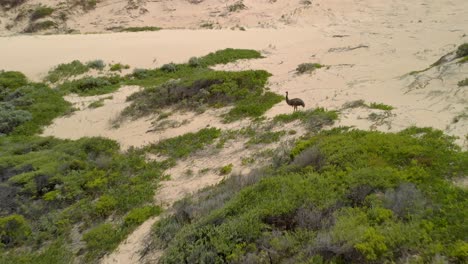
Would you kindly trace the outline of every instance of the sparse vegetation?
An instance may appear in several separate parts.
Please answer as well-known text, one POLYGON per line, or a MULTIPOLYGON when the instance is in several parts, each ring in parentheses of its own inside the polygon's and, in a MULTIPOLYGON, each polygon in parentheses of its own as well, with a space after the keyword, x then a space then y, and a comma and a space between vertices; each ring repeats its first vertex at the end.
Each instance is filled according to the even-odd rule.
POLYGON ((117 71, 121 72, 124 69, 129 69, 130 67, 129 65, 125 65, 120 63, 117 63, 110 66, 110 71, 117 71))
POLYGON ((104 69, 106 65, 103 60, 93 60, 88 62, 87 61, 86 66, 91 69, 102 70, 104 69))
POLYGON ((49 29, 57 26, 56 22, 50 20, 46 20, 46 21, 35 22, 30 24, 24 29, 24 33, 32 33, 40 31, 49 29))
POLYGON ((335 111, 328 111, 323 108, 316 108, 316 109, 304 111, 297 111, 291 114, 282 114, 274 117, 273 122, 289 123, 293 121, 298 120, 305 124, 306 128, 312 131, 317 131, 324 127, 324 126, 333 124, 334 120, 338 119, 338 113, 335 111))
POLYGON ((462 87, 463 86, 468 86, 468 78, 467 78, 463 80, 458 82, 458 86, 462 87))
POLYGON ((83 77, 83 78, 71 81, 67 81, 62 84, 58 86, 59 90, 66 94, 67 93, 76 93, 80 95, 95 95, 104 94, 112 92, 116 90, 120 87, 121 78, 115 74, 114 76, 100 77, 83 77))
POLYGON ((318 63, 303 63, 299 65, 298 65, 296 69, 296 72, 299 74, 309 73, 315 71, 313 70, 319 69, 323 67, 324 66, 318 63))
POLYGON ((125 32, 134 32, 151 31, 158 31, 162 29, 163 28, 151 26, 144 26, 142 27, 129 27, 121 29, 120 31, 125 32))
POLYGON ((54 9, 50 7, 44 6, 39 6, 32 12, 31 16, 31 20, 37 20, 51 15, 54 11, 54 9))
POLYGON ((243 2, 244 1, 239 1, 233 4, 228 6, 228 11, 231 12, 236 12, 247 8, 243 2))
POLYGON ((377 109, 382 110, 389 111, 394 109, 394 107, 392 107, 392 106, 381 103, 377 103, 373 102, 375 103, 371 103, 368 107, 372 109, 377 109))
POLYGON ((170 158, 175 159, 182 158, 186 157, 192 153, 203 148, 208 145, 213 143, 215 139, 221 135, 221 130, 214 128, 205 128, 195 133, 189 133, 176 137, 160 141, 159 143, 155 144, 145 147, 145 150, 151 153, 164 155, 170 158))
POLYGON ((94 61, 89 65, 84 64, 78 60, 75 60, 69 63, 60 64, 49 71, 47 76, 46 76, 44 80, 53 83, 55 83, 59 81, 70 77, 79 75, 87 72, 91 66, 95 65, 94 61))
POLYGON ((233 164, 230 164, 226 165, 222 167, 221 166, 220 173, 222 175, 226 175, 231 173, 233 168, 233 164))
POLYGON ((468 43, 465 43, 461 45, 457 48, 456 55, 457 58, 461 58, 467 56, 468 56, 468 43))
POLYGON ((286 131, 279 131, 275 132, 269 131, 268 131, 261 133, 256 133, 248 142, 247 140, 247 145, 262 144, 269 144, 277 142, 281 139, 280 138, 286 134, 286 131))

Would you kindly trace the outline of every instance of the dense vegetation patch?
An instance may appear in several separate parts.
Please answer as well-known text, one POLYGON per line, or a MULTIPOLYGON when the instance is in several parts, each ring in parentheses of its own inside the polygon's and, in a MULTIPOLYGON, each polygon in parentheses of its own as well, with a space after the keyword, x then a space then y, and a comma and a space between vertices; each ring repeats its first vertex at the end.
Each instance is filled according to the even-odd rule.
POLYGON ((58 89, 64 93, 76 93, 82 96, 98 95, 112 92, 116 90, 120 87, 122 78, 117 75, 112 75, 113 76, 91 77, 87 76, 82 78, 71 81, 67 81, 58 86, 58 89))
POLYGON ((143 27, 127 27, 120 30, 120 31, 125 32, 133 32, 150 31, 158 31, 162 29, 163 28, 151 26, 145 26, 143 27))
POLYGON ((39 6, 32 12, 31 16, 31 20, 35 20, 40 19, 46 17, 50 15, 54 12, 54 9, 50 7, 44 6, 39 6))
POLYGON ((465 79, 458 82, 458 86, 461 86, 459 87, 464 86, 468 86, 468 78, 465 79))
POLYGON ((0 134, 31 135, 40 132, 42 126, 49 124, 54 118, 65 113, 70 110, 70 104, 63 99, 60 94, 43 84, 35 83, 29 83, 25 76, 19 72, 8 72, 0 71, 0 134))
POLYGON ((465 222, 468 202, 466 191, 453 185, 451 178, 463 176, 468 167, 468 153, 460 151, 451 138, 439 131, 428 129, 411 128, 395 134, 337 129, 324 132, 298 143, 291 153, 290 164, 268 169, 245 176, 228 179, 217 187, 202 191, 199 195, 182 200, 174 206, 174 215, 164 219, 154 227, 154 246, 166 249, 160 263, 192 263, 196 262, 215 263, 281 263, 285 261, 293 263, 354 263, 415 262, 447 261, 462 264, 467 258, 465 236, 468 226, 465 222))
POLYGON ((207 145, 212 144, 216 138, 218 138, 221 134, 220 129, 214 128, 205 128, 195 133, 189 133, 179 136, 161 141, 155 144, 145 147, 145 150, 151 153, 157 154, 161 154, 173 159, 183 158, 188 156, 192 153, 196 151, 201 149, 207 145))
POLYGON ((87 263, 94 261, 105 253, 114 249, 126 235, 144 220, 160 212, 160 208, 146 205, 153 200, 155 185, 163 173, 161 165, 155 162, 147 162, 141 152, 131 151, 121 154, 119 146, 115 141, 99 138, 85 138, 75 141, 33 136, 54 118, 65 113, 70 109, 70 105, 64 101, 59 92, 51 89, 43 84, 29 83, 25 76, 18 72, 1 72, 0 74, 0 127, 4 135, 0 135, 0 263, 70 263, 75 255, 81 254, 87 263), (84 246, 72 247, 71 243, 85 242, 84 246))
POLYGON ((208 66, 224 63, 228 63, 240 59, 261 57, 257 51, 227 49, 212 53, 200 58, 191 58, 188 64, 167 64, 156 70, 146 70, 138 69, 134 71, 132 79, 125 83, 146 86, 151 84, 152 86, 129 97, 132 104, 123 111, 123 116, 139 117, 154 113, 163 107, 174 106, 196 110, 201 109, 205 106, 220 107, 234 105, 233 109, 225 116, 225 121, 229 122, 246 117, 258 117, 283 98, 271 92, 263 92, 270 73, 260 70, 253 70, 237 72, 215 71, 208 68, 208 66))
POLYGON ((303 63, 299 65, 298 65, 296 69, 296 72, 299 74, 309 73, 315 71, 313 70, 319 69, 323 67, 324 66, 318 63, 303 63))
POLYGON ((335 111, 328 111, 323 108, 318 108, 305 111, 297 111, 291 114, 281 114, 274 117, 273 121, 279 123, 289 123, 298 120, 305 124, 308 129, 312 131, 317 131, 324 127, 324 126, 333 124, 334 120, 338 119, 338 113, 335 111))

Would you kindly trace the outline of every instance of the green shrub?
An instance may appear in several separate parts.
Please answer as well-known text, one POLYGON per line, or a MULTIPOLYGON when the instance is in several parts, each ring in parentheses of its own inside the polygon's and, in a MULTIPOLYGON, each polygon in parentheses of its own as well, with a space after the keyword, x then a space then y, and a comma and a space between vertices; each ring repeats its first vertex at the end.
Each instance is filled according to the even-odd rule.
POLYGON ((208 145, 213 143, 215 139, 221 135, 221 130, 216 128, 205 128, 195 133, 188 133, 177 137, 164 140, 161 141, 155 145, 151 145, 145 148, 147 150, 153 153, 157 153, 169 156, 171 158, 181 158, 186 157, 195 151, 199 150, 208 145))
POLYGON ((273 120, 274 122, 289 123, 296 120, 300 120, 308 129, 313 131, 317 131, 328 125, 332 125, 337 118, 338 120, 338 113, 335 111, 328 111, 323 108, 316 108, 316 109, 304 111, 297 111, 290 114, 281 114, 274 117, 273 120))
POLYGON ((243 2, 242 0, 240 1, 239 1, 233 4, 228 6, 228 11, 231 12, 236 12, 247 8, 243 2))
POLYGON ((32 23, 24 30, 24 33, 32 33, 40 31, 49 29, 53 27, 56 27, 57 25, 55 22, 50 20, 45 20, 47 21, 44 21, 32 23))
POLYGON ((145 206, 141 207, 132 209, 125 217, 124 220, 126 226, 131 226, 129 227, 137 226, 141 224, 149 218, 156 215, 160 214, 162 210, 160 207, 156 206, 145 206))
POLYGON ((393 108, 395 107, 388 105, 386 105, 382 103, 374 103, 376 102, 369 104, 369 108, 374 109, 378 109, 387 111, 395 109, 393 108))
POLYGON ((224 122, 231 122, 242 118, 249 117, 259 117, 261 116, 274 105, 282 101, 283 97, 272 92, 267 92, 264 94, 259 96, 255 96, 249 97, 243 100, 238 101, 233 109, 228 112, 224 117, 224 122))
POLYGON ((458 82, 458 86, 462 87, 463 86, 468 86, 468 78, 467 78, 463 80, 458 82))
POLYGON ((169 64, 165 64, 161 66, 161 69, 162 71, 170 73, 171 72, 176 72, 177 70, 177 65, 173 63, 167 63, 169 64))
POLYGON ((315 69, 319 69, 323 67, 323 65, 316 63, 303 63, 299 65, 298 65, 296 69, 296 71, 298 74, 302 74, 314 71, 315 69))
POLYGON ((228 164, 228 165, 221 167, 220 172, 221 175, 225 175, 231 173, 233 168, 233 164, 228 164))
POLYGON ((31 233, 31 229, 23 216, 17 214, 13 214, 5 217, 0 217, 0 246, 5 246, 9 247, 17 245, 21 243, 28 238, 31 233))
POLYGON ((104 100, 102 99, 95 101, 89 104, 88 107, 91 108, 98 108, 104 106, 104 100))
POLYGON ((117 247, 122 238, 122 232, 115 227, 111 224, 107 223, 103 223, 93 228, 83 235, 83 239, 86 243, 86 247, 87 251, 86 257, 88 260, 99 257, 103 256, 107 252, 111 251, 117 247))
MULTIPOLYGON (((74 60, 74 61, 64 64, 60 64, 49 71, 47 76, 46 76, 44 80, 53 83, 55 83, 59 81, 70 77, 79 75, 88 72, 90 66, 82 63, 78 60, 74 60)), ((97 61, 89 62, 93 65, 92 64, 97 61)))
POLYGON ((124 69, 128 69, 131 67, 128 65, 124 65, 120 63, 117 63, 110 66, 110 71, 118 71, 120 72, 124 69))
POLYGON ((54 11, 54 9, 50 7, 44 6, 40 6, 36 8, 31 15, 31 20, 35 20, 46 17, 46 16, 50 16, 54 11))
POLYGON ((468 43, 465 43, 461 45, 457 48, 456 55, 456 57, 459 58, 463 57, 468 56, 468 43))
POLYGON ((150 31, 158 31, 162 29, 163 28, 151 26, 145 26, 143 27, 129 27, 121 29, 121 31, 126 32, 133 32, 150 31))
POLYGON ((113 197, 108 195, 102 195, 97 201, 94 206, 97 213, 99 215, 104 217, 110 215, 112 211, 116 208, 117 204, 117 200, 113 197))
POLYGON ((7 88, 14 90, 15 89, 25 85, 28 83, 26 76, 20 72, 12 71, 6 71, 6 72, 2 70, 1 72, 0 70, 0 96, 2 96, 1 93, 2 92, 7 88))
POLYGON ((0 134, 7 134, 11 132, 18 126, 32 119, 32 115, 28 111, 20 110, 16 110, 14 106, 10 104, 6 103, 0 103, 0 134))
POLYGON ((201 66, 201 63, 199 58, 195 57, 191 57, 188 62, 189 66, 193 67, 197 67, 201 66))
POLYGON ((93 61, 88 61, 86 64, 87 67, 93 69, 99 70, 103 70, 104 69, 106 65, 103 60, 91 60, 93 61))
POLYGON ((286 131, 276 131, 278 132, 266 131, 268 132, 260 133, 256 133, 247 143, 248 145, 253 144, 268 144, 272 143, 277 142, 281 139, 280 138, 286 134, 286 131))
POLYGON ((80 95, 97 95, 109 93, 113 92, 119 88, 121 79, 119 76, 115 75, 114 76, 104 77, 84 77, 80 79, 65 82, 57 87, 65 93, 76 93, 80 95))
POLYGON ((242 49, 236 49, 228 48, 226 49, 217 51, 213 53, 209 53, 209 54, 203 57, 199 58, 200 66, 207 67, 212 66, 218 64, 225 64, 236 61, 242 59, 252 59, 263 58, 260 52, 254 50, 242 49))

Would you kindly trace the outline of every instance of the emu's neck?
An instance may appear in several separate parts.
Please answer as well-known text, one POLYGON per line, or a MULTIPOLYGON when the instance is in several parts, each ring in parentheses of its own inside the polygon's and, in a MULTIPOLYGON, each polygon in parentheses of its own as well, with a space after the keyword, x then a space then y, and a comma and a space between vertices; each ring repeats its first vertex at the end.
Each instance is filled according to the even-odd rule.
POLYGON ((288 94, 286 94, 286 101, 289 106, 290 104, 290 102, 288 98, 288 94))

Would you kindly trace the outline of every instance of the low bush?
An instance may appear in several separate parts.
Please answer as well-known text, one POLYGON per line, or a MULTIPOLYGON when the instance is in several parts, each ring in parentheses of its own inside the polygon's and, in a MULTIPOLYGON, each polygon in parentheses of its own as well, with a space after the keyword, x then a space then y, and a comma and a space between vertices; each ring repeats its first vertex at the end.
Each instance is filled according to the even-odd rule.
POLYGON ((32 116, 30 112, 22 110, 16 110, 14 106, 8 103, 0 103, 0 134, 7 134, 11 132, 18 126, 32 119, 32 116))
POLYGON ((458 82, 458 86, 462 87, 463 86, 468 86, 468 78, 467 78, 463 80, 458 82))
POLYGON ((45 20, 47 21, 35 22, 30 24, 24 29, 24 33, 34 33, 40 31, 49 29, 57 26, 56 22, 49 20, 45 20))
POLYGON ((317 108, 312 110, 302 111, 297 111, 291 114, 281 114, 274 117, 273 122, 288 123, 299 120, 310 130, 315 132, 320 130, 325 126, 333 124, 336 119, 338 119, 338 113, 335 111, 328 111, 323 108, 317 108))
POLYGON ((86 247, 87 251, 86 258, 89 260, 101 257, 107 252, 110 252, 117 247, 119 243, 122 239, 122 235, 120 231, 113 225, 108 223, 104 223, 93 228, 83 235, 83 239, 86 243, 86 247))
POLYGON ((86 64, 87 67, 93 69, 99 70, 103 70, 104 69, 106 65, 103 60, 91 60, 93 61, 88 61, 86 64))
POLYGON ((376 102, 369 104, 369 108, 374 109, 376 109, 388 111, 395 109, 393 108, 395 107, 381 103, 374 103, 376 102))
POLYGON ((20 244, 29 237, 31 233, 31 229, 30 227, 22 215, 14 214, 4 217, 0 217, 0 246, 12 247, 20 244))
MULTIPOLYGON (((176 106, 180 108, 187 108, 195 110, 206 105, 214 107, 220 107, 233 104, 234 108, 224 117, 227 122, 234 121, 241 118, 250 117, 256 117, 260 116, 275 104, 282 100, 282 97, 270 92, 263 93, 264 87, 270 74, 264 71, 252 71, 234 72, 212 71, 207 69, 201 68, 196 69, 196 72, 187 72, 193 67, 187 66, 178 66, 179 68, 175 74, 179 72, 186 73, 181 79, 167 81, 159 86, 147 89, 132 95, 127 99, 132 101, 131 105, 124 110, 122 114, 124 116, 140 117, 147 115, 167 106, 176 106)), ((140 76, 148 76, 156 73, 145 71, 134 73, 140 76)))
MULTIPOLYGON (((48 74, 45 78, 44 80, 53 83, 55 83, 59 81, 70 77, 79 75, 85 73, 89 70, 90 66, 84 64, 78 60, 71 61, 73 62, 58 65, 48 72, 48 74)), ((94 63, 95 62, 90 63, 93 65, 94 63)))
POLYGON ((309 73, 315 71, 313 70, 319 69, 323 67, 323 65, 316 63, 303 63, 299 65, 298 65, 296 69, 296 72, 299 74, 309 73))
POLYGON ((175 159, 182 158, 186 157, 192 153, 203 148, 208 145, 213 143, 215 139, 221 135, 221 130, 214 128, 205 128, 195 133, 189 133, 176 137, 160 141, 159 143, 145 147, 145 151, 146 150, 152 153, 165 155, 171 158, 175 159))
POLYGON ((233 164, 230 164, 226 165, 222 167, 221 166, 220 173, 222 175, 226 175, 231 173, 233 168, 233 164))
POLYGON ((149 218, 156 215, 160 214, 162 210, 160 207, 156 206, 145 206, 141 207, 132 209, 124 218, 125 225, 129 227, 136 226, 140 225, 141 224, 149 218))
POLYGON ((54 12, 54 9, 50 7, 44 6, 39 6, 32 12, 31 16, 31 20, 34 20, 32 21, 39 19, 49 16, 54 12))
POLYGON ((71 81, 67 81, 57 87, 64 93, 76 93, 80 95, 95 95, 104 94, 112 92, 116 90, 120 87, 121 78, 115 74, 114 76, 102 77, 83 77, 83 78, 71 81))
POLYGON ((143 27, 129 27, 121 29, 120 31, 125 32, 133 32, 150 31, 158 31, 162 29, 163 28, 151 26, 145 26, 143 27))
POLYGON ((461 58, 467 56, 468 56, 468 43, 465 43, 461 45, 457 48, 456 55, 457 58, 461 58))
POLYGON ((129 69, 130 67, 129 65, 125 65, 120 63, 117 63, 110 66, 110 71, 117 71, 121 72, 124 69, 129 69))
POLYGON ((28 82, 28 81, 25 75, 20 72, 12 71, 2 71, 4 70, 0 71, 0 96, 3 96, 3 94, 7 88, 11 90, 13 90, 22 86, 25 86, 28 82))

